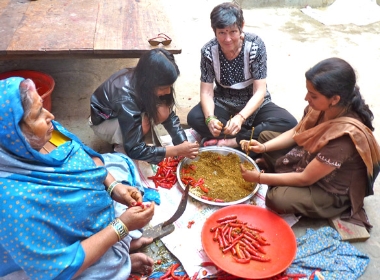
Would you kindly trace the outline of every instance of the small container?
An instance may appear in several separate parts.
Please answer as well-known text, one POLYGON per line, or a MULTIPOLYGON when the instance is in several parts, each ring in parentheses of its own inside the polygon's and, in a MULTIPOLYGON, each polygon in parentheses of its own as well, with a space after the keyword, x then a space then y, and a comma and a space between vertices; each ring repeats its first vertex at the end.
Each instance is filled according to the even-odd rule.
POLYGON ((52 103, 51 100, 51 94, 55 86, 55 82, 53 78, 49 75, 45 73, 37 71, 31 70, 16 70, 12 71, 0 73, 0 80, 5 79, 12 77, 21 77, 26 79, 29 78, 35 83, 38 94, 42 97, 43 101, 43 107, 47 110, 51 112, 52 103))

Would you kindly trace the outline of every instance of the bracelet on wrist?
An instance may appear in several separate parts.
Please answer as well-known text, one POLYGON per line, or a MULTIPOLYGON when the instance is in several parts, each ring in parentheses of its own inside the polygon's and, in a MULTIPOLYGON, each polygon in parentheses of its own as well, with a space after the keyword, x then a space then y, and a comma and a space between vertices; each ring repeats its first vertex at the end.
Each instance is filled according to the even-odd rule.
POLYGON ((213 119, 219 119, 214 115, 210 115, 212 116, 208 116, 205 120, 205 123, 208 127, 209 122, 213 119))
POLYGON ((239 115, 245 122, 246 120, 246 119, 241 113, 237 113, 237 115, 239 115))
POLYGON ((115 181, 113 182, 108 186, 107 191, 110 196, 112 196, 112 192, 116 185, 121 184, 121 182, 119 181, 115 181))
POLYGON ((258 179, 258 183, 261 184, 261 174, 265 172, 262 170, 259 172, 258 179))
POLYGON ((116 218, 109 224, 114 230, 118 236, 119 241, 120 241, 126 237, 129 233, 129 231, 126 225, 118 218, 116 218))
POLYGON ((267 149, 266 150, 266 146, 263 142, 264 149, 264 153, 266 153, 267 149))

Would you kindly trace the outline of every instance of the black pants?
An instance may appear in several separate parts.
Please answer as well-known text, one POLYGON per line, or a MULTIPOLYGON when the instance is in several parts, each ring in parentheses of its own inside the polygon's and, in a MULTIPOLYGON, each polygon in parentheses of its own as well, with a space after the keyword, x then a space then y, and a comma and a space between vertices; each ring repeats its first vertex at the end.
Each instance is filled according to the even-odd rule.
MULTIPOLYGON (((286 110, 278 106, 272 102, 270 102, 261 108, 253 121, 252 126, 245 123, 243 123, 241 130, 236 136, 236 140, 238 144, 242 140, 248 140, 250 139, 252 127, 254 127, 254 133, 252 138, 257 140, 261 132, 264 131, 284 132, 296 126, 297 120, 286 110)), ((208 126, 205 123, 205 118, 200 103, 191 109, 187 117, 188 125, 203 137, 214 138, 209 130, 208 126)), ((214 113, 223 124, 225 126, 230 118, 231 113, 215 105, 215 111, 214 113)), ((222 132, 219 138, 224 138, 224 134, 222 132)))

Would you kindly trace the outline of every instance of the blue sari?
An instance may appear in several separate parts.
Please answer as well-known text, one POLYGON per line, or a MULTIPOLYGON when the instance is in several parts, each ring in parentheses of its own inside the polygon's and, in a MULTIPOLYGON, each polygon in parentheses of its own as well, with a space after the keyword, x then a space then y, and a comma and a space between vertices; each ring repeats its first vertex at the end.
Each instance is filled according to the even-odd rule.
MULTIPOLYGON (((82 143, 77 137, 68 131, 57 122, 53 121, 54 129, 71 139, 48 154, 43 154, 31 148, 22 133, 19 124, 24 112, 21 104, 18 86, 23 79, 15 77, 0 81, 0 158, 0 222, 0 253, 2 260, 0 277, 21 268, 31 279, 70 279, 82 265, 85 255, 80 242, 105 228, 115 218, 115 212, 112 200, 106 191, 103 183, 107 174, 107 169, 102 166, 96 166, 91 156, 99 157, 104 161, 102 156, 82 143)), ((133 186, 138 185, 140 179, 133 176, 134 172, 126 172, 123 178, 116 178, 124 181, 133 186)), ((124 155, 123 159, 128 163, 130 168, 134 168, 133 162, 124 155)), ((126 249, 127 256, 129 248, 129 242, 126 249)), ((129 262, 127 271, 131 272, 129 262)), ((125 261, 130 261, 128 256, 125 261)))

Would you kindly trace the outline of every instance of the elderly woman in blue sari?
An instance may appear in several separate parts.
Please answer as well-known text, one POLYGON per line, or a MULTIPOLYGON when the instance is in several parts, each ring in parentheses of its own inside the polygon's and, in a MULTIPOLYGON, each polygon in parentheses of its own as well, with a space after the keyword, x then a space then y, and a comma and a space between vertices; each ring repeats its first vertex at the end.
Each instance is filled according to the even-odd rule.
POLYGON ((23 274, 32 279, 127 279, 131 272, 151 274, 154 261, 143 253, 129 253, 140 247, 150 243, 153 239, 143 238, 139 229, 145 226, 151 219, 154 213, 154 203, 141 206, 143 189, 133 162, 123 154, 99 154, 83 144, 79 139, 56 122, 53 115, 43 108, 43 102, 31 80, 17 77, 0 80, 0 122, 1 126, 0 135, 0 222, 0 247, 1 263, 0 276, 23 274))

